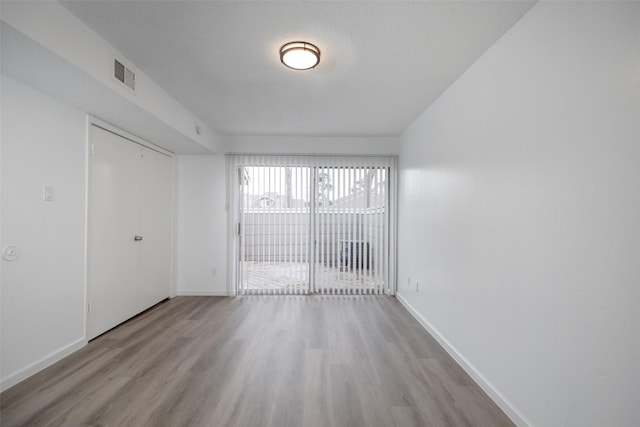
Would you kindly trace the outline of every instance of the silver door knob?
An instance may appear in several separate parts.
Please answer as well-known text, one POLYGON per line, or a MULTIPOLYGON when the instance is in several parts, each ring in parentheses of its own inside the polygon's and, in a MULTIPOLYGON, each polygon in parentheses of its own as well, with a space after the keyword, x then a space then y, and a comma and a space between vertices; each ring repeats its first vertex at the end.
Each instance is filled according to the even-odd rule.
POLYGON ((136 235, 135 237, 134 235, 134 241, 141 241, 143 240, 143 236, 136 235))

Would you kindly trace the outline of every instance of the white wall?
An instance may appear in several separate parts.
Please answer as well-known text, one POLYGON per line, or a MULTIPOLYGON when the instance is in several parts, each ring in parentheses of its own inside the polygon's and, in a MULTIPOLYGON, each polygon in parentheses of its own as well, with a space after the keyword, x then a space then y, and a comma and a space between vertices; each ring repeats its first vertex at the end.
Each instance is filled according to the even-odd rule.
POLYGON ((222 151, 228 153, 279 154, 327 154, 350 155, 397 155, 399 147, 399 137, 342 137, 276 136, 228 135, 223 138, 222 151))
POLYGON ((54 1, 5 1, 0 2, 2 25, 2 73, 104 120, 124 128, 128 131, 177 153, 207 153, 216 151, 220 143, 219 136, 184 107, 100 36, 59 3, 54 1), (132 92, 113 77, 113 58, 117 58, 136 73, 136 91, 132 92), (196 124, 200 129, 200 133, 196 133, 196 124))
POLYGON ((22 252, 16 261, 1 261, 1 339, 0 366, 1 388, 5 389, 51 362, 84 345, 84 266, 86 116, 81 112, 7 78, 2 76, 1 108, 1 245, 16 244, 22 252), (54 189, 54 200, 44 202, 42 198, 42 185, 51 185, 54 189))
MULTIPOLYGON (((177 258, 176 282, 178 295, 225 295, 233 293, 229 283, 229 257, 227 211, 225 207, 227 186, 226 181, 225 157, 221 155, 185 155, 177 157, 177 228, 176 239, 177 258)), ((284 154, 345 154, 360 155, 364 153, 374 155, 392 154, 397 153, 398 146, 396 137, 300 137, 278 136, 226 136, 223 148, 226 152, 241 153, 284 154)))
POLYGON ((640 3, 592 2, 543 2, 536 5, 403 133, 400 157, 399 296, 474 374, 518 422, 539 426, 636 426, 640 416, 640 377, 638 363, 640 356, 640 190, 640 3), (410 276, 414 287, 406 286, 410 276))
POLYGON ((177 161, 177 230, 176 249, 177 253, 176 286, 178 295, 227 295, 227 219, 225 205, 226 190, 225 177, 225 157, 220 155, 178 156, 177 161))

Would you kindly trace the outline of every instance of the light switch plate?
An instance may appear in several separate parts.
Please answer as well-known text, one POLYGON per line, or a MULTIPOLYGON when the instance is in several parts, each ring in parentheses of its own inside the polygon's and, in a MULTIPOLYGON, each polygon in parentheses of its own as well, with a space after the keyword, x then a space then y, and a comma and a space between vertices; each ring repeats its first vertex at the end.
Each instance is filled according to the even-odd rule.
POLYGON ((43 201, 53 201, 54 199, 53 191, 53 187, 48 185, 44 185, 46 186, 43 186, 43 201))

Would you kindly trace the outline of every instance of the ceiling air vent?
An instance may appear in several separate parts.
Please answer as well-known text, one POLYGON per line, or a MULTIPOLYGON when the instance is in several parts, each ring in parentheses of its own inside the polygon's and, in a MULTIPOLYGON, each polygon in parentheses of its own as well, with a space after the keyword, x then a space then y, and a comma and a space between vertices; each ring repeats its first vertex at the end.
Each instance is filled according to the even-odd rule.
POLYGON ((129 69, 116 59, 115 58, 114 74, 115 78, 130 88, 130 89, 135 90, 135 76, 134 72, 129 69))

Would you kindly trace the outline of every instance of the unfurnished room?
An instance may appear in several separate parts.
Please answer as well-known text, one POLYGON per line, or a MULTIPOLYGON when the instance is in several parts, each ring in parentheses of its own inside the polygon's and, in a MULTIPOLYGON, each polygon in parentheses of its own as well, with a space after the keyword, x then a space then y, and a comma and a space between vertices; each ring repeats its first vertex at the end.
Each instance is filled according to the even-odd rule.
POLYGON ((301 426, 433 426, 630 427, 640 423, 640 1, 428 1, 0 0, 0 251, 0 426, 301 426))

